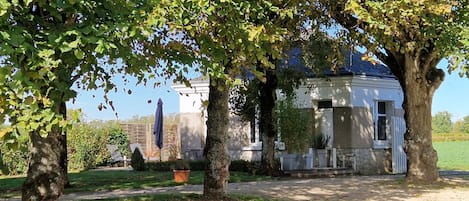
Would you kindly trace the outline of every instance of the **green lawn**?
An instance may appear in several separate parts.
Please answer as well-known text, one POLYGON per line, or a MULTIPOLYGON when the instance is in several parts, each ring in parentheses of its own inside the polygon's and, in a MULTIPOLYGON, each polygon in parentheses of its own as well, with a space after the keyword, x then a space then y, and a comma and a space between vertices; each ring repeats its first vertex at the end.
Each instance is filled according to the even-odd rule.
MULTIPOLYGON (((124 170, 101 170, 99 171, 86 171, 78 173, 70 173, 69 177, 72 187, 65 190, 66 193, 75 192, 106 191, 118 189, 138 189, 152 187, 158 187, 182 185, 174 182, 172 172, 167 172, 145 171, 141 172, 124 170)), ((0 198, 4 198, 19 197, 21 193, 20 190, 24 177, 0 177, 0 198)), ((252 176, 243 172, 230 172, 230 182, 238 182, 264 180, 270 179, 270 177, 262 176, 252 176)), ((204 173, 201 171, 192 171, 188 184, 203 184, 203 179, 204 173)))
POLYGON ((443 170, 469 170, 469 141, 449 141, 445 142, 434 142, 434 147, 438 153, 438 167, 443 170))

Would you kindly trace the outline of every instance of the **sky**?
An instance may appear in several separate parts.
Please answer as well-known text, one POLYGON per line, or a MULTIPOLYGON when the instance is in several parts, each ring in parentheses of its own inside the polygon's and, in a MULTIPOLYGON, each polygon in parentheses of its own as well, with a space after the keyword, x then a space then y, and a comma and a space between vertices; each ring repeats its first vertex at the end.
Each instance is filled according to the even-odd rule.
MULTIPOLYGON (((103 100, 103 95, 102 91, 88 91, 78 90, 78 96, 73 103, 69 102, 67 107, 75 109, 81 108, 87 121, 94 120, 122 120, 129 119, 135 116, 143 116, 154 115, 158 99, 161 98, 163 102, 163 110, 164 114, 179 113, 179 94, 171 88, 172 81, 169 81, 160 87, 154 88, 151 86, 137 86, 134 84, 127 85, 125 89, 131 89, 133 94, 129 94, 121 88, 117 93, 112 92, 107 96, 114 102, 115 112, 109 108, 101 111, 98 110, 98 106, 103 100), (151 99, 151 103, 147 102, 151 99)), ((457 73, 447 74, 444 81, 434 95, 432 110, 432 114, 442 111, 447 111, 451 113, 453 122, 469 114, 469 78, 460 78, 457 73)), ((440 68, 444 69, 448 62, 444 61, 439 64, 440 68)))

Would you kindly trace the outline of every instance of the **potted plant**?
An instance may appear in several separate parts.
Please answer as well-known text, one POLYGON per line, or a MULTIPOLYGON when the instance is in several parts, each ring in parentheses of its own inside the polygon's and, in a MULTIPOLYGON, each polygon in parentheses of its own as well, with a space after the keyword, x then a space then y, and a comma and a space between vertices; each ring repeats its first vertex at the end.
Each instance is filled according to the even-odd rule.
POLYGON ((189 163, 188 162, 181 159, 177 159, 175 162, 173 170, 174 176, 174 181, 177 183, 186 183, 189 179, 190 174, 190 170, 189 163))
POLYGON ((316 152, 315 155, 317 156, 315 160, 316 162, 317 160, 318 167, 327 167, 328 158, 328 154, 326 148, 329 141, 329 137, 324 135, 325 134, 317 134, 313 137, 312 142, 312 148, 314 148, 316 152))

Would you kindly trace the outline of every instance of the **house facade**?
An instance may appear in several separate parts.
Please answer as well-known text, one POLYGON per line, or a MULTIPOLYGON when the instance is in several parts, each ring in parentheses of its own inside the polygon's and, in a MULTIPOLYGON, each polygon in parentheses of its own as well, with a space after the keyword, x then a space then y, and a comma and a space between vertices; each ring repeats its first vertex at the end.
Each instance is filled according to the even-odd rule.
MULTIPOLYGON (((352 158, 354 170, 362 174, 401 173, 406 171, 406 157, 402 147, 405 129, 404 112, 402 108, 403 93, 398 82, 386 66, 373 64, 361 60, 360 55, 352 54, 346 61, 344 67, 338 72, 326 72, 326 78, 317 78, 311 75, 295 92, 296 96, 295 105, 305 111, 310 111, 313 118, 312 135, 322 134, 329 137, 328 148, 333 153, 334 168, 336 161, 341 161, 345 164, 344 158, 352 158)), ((181 137, 181 150, 184 157, 194 159, 201 159, 206 135, 206 116, 204 106, 208 97, 208 79, 199 78, 191 81, 192 88, 181 85, 173 85, 174 89, 180 93, 180 118, 179 133, 181 137)), ((229 149, 232 159, 259 160, 262 146, 256 120, 245 122, 233 114, 230 121, 230 140, 229 149)), ((279 90, 278 97, 282 100, 282 94, 279 90)), ((295 59, 295 54, 290 59, 295 59)), ((290 61, 294 65, 296 61, 290 61)), ((280 149, 278 156, 282 154, 280 149)), ((288 150, 288 145, 284 148, 288 150)))

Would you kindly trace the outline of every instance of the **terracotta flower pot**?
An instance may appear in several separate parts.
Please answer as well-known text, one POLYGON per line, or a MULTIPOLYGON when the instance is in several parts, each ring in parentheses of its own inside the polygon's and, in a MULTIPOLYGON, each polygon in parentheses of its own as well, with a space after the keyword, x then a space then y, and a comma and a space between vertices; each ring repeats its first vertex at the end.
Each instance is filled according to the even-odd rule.
POLYGON ((190 174, 190 170, 173 170, 174 174, 174 181, 177 183, 186 183, 189 179, 190 174))

